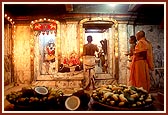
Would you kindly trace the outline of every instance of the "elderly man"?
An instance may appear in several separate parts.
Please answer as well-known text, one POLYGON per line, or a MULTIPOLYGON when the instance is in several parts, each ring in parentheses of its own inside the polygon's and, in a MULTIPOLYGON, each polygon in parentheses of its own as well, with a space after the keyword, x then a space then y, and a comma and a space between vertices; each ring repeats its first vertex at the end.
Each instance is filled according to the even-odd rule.
POLYGON ((140 87, 142 87, 149 92, 150 88, 150 81, 149 70, 154 70, 153 56, 152 51, 152 46, 150 42, 145 38, 145 32, 143 31, 138 31, 136 35, 136 37, 138 41, 137 45, 135 46, 135 50, 134 52, 132 61, 130 69, 130 75, 129 84, 133 86, 140 87))

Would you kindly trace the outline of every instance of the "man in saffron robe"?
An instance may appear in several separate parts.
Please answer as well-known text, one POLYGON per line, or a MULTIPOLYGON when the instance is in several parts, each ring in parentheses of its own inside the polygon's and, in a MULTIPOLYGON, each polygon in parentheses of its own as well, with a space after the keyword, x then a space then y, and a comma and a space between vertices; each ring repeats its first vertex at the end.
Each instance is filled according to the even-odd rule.
POLYGON ((145 38, 145 32, 143 31, 138 31, 136 35, 136 37, 138 41, 137 45, 135 46, 135 50, 134 52, 132 61, 130 69, 130 74, 129 85, 131 85, 137 87, 144 87, 142 88, 149 92, 150 88, 150 80, 149 71, 152 70, 153 72, 154 68, 153 57, 152 46, 150 42, 145 38))

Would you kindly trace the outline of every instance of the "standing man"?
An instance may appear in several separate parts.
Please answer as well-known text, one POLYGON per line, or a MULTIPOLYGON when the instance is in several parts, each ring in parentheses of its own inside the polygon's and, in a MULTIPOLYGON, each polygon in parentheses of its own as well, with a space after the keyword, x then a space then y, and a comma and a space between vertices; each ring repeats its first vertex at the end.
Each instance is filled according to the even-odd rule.
POLYGON ((93 38, 92 40, 92 36, 87 36, 87 39, 88 43, 83 46, 83 62, 85 78, 86 84, 85 82, 86 86, 85 89, 89 90, 92 83, 93 90, 95 88, 94 83, 94 78, 93 78, 95 73, 94 73, 93 69, 94 71, 95 65, 95 52, 98 52, 99 50, 97 46, 97 45, 92 44, 93 38), (88 71, 90 72, 87 72, 88 71), (90 74, 87 74, 88 73, 90 74))
MULTIPOLYGON (((137 41, 136 36, 132 35, 131 37, 130 35, 129 41, 130 47, 129 48, 129 52, 126 54, 124 55, 128 56, 127 68, 128 68, 130 72, 130 65, 132 60, 134 50, 135 50, 136 43, 137 41)), ((129 85, 129 83, 130 73, 128 73, 127 80, 127 85, 129 85)))
POLYGON ((135 46, 135 50, 133 54, 133 58, 131 64, 130 71, 130 75, 129 84, 136 87, 142 87, 149 92, 150 88, 150 81, 149 70, 154 70, 153 55, 151 43, 145 38, 145 32, 143 31, 138 31, 136 35, 136 37, 138 41, 137 45, 135 46))

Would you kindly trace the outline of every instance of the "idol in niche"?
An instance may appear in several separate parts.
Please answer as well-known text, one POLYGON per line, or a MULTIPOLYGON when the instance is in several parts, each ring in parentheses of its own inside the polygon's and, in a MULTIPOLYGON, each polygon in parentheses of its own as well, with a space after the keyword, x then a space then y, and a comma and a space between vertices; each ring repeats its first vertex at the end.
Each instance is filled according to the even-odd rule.
POLYGON ((46 53, 45 58, 45 60, 51 62, 55 62, 55 44, 53 42, 49 42, 46 46, 47 55, 46 53))

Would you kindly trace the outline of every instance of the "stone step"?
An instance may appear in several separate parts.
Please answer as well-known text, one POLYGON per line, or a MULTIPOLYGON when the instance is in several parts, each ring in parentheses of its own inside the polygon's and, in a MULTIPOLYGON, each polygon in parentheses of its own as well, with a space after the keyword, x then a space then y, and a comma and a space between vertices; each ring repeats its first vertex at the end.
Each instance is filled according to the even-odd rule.
POLYGON ((95 77, 96 80, 101 80, 114 79, 114 77, 113 76, 109 74, 102 73, 100 74, 96 74, 95 77))

